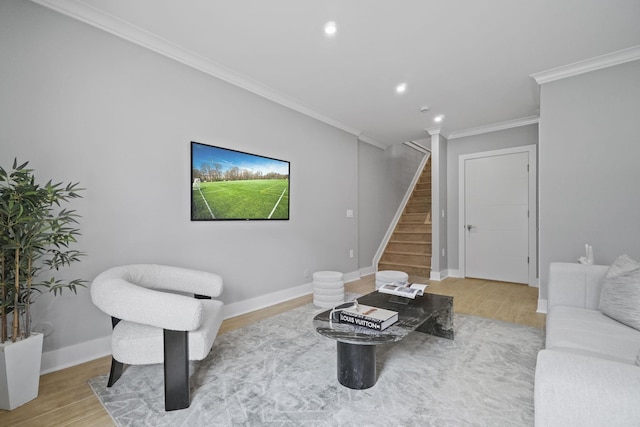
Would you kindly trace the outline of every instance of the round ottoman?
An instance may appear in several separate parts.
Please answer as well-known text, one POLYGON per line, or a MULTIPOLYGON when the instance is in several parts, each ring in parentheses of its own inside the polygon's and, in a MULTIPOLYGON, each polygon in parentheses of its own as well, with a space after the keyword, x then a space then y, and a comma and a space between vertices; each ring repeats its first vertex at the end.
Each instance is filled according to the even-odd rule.
POLYGON ((383 286, 395 282, 408 282, 408 274, 404 272, 400 271, 390 270, 385 270, 376 272, 375 276, 376 290, 383 286))
POLYGON ((316 306, 326 308, 333 307, 344 302, 344 290, 343 273, 332 271, 318 271, 313 274, 313 301, 316 306))

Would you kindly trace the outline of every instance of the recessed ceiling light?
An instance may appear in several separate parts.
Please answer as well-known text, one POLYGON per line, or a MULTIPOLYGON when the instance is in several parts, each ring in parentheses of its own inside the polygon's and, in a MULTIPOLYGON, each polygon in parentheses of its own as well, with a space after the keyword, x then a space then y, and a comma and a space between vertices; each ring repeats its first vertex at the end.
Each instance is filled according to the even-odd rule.
POLYGON ((330 37, 335 35, 337 31, 337 26, 335 22, 334 21, 330 21, 325 24, 323 28, 324 28, 325 35, 330 37))
POLYGON ((439 123, 443 121, 444 117, 445 116, 441 114, 434 117, 434 122, 435 122, 439 123))
POLYGON ((401 83, 396 86, 396 93, 400 94, 405 92, 407 88, 407 84, 405 83, 401 83))

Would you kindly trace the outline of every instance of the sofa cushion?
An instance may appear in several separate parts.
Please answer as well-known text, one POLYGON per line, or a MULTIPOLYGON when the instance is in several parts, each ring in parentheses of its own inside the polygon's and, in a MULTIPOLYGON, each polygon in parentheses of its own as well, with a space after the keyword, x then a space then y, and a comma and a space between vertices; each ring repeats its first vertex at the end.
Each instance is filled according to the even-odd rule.
POLYGON ((640 426, 640 368, 634 366, 562 351, 543 350, 538 353, 535 377, 535 427, 569 427, 640 426))
POLYGON ((550 349, 567 349, 575 353, 589 354, 599 357, 634 365, 640 349, 640 331, 629 327, 605 315, 599 311, 575 307, 558 305, 551 307, 547 315, 546 324, 546 341, 545 348, 550 349))
POLYGON ((600 311, 612 318, 618 321, 634 328, 640 330, 640 263, 631 259, 626 255, 622 255, 616 259, 609 269, 604 277, 600 299, 600 311))

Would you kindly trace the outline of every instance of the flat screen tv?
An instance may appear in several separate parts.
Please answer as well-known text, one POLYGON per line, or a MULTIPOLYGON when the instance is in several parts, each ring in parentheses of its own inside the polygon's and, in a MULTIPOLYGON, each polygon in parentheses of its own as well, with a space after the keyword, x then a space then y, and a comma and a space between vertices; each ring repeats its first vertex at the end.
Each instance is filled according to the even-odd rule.
POLYGON ((191 142, 191 221, 267 220, 289 220, 289 192, 290 162, 220 147, 191 142))

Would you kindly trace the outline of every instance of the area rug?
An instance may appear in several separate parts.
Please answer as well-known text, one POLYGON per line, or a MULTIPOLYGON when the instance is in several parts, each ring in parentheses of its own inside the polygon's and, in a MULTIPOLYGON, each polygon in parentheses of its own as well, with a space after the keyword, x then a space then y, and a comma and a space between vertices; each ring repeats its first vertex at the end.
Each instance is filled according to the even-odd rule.
POLYGON ((377 347, 378 382, 368 390, 351 390, 339 384, 336 377, 336 342, 316 333, 312 326, 312 317, 322 310, 310 304, 217 337, 212 351, 205 360, 191 363, 192 404, 187 410, 164 412, 163 365, 129 366, 113 388, 106 388, 107 375, 91 379, 89 384, 118 426, 454 426, 534 426, 533 390, 536 355, 543 344, 543 331, 535 328, 461 314, 454 316, 455 340, 449 340, 417 332, 412 333, 398 343, 377 347))

